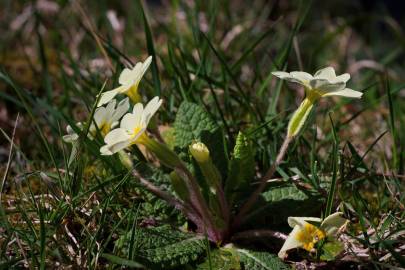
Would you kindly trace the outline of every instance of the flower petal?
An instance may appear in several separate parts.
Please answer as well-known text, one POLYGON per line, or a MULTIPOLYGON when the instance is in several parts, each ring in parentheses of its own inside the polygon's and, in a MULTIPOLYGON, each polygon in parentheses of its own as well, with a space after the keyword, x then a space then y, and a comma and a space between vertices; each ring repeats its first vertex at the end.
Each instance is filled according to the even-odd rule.
POLYGON ((114 99, 112 100, 107 104, 106 109, 105 121, 109 121, 111 118, 115 110, 116 102, 116 100, 114 99))
POLYGON ((327 235, 335 235, 339 230, 341 228, 349 221, 341 216, 344 214, 341 212, 337 212, 333 214, 332 214, 325 218, 321 224, 320 228, 325 231, 327 235))
POLYGON ((321 69, 317 71, 314 75, 315 78, 324 79, 331 81, 334 81, 336 79, 336 75, 335 71, 333 67, 328 67, 321 69))
MULTIPOLYGON (((63 141, 67 142, 68 143, 73 143, 78 140, 79 136, 70 125, 67 125, 66 130, 67 134, 62 137, 63 141)), ((82 129, 83 126, 81 122, 77 122, 79 123, 76 123, 77 128, 82 129)))
POLYGON ((145 126, 147 126, 149 122, 153 115, 154 115, 161 105, 163 100, 157 96, 150 100, 149 102, 146 106, 143 113, 143 119, 142 119, 145 126))
POLYGON ((97 105, 97 107, 99 107, 107 103, 115 97, 120 91, 120 90, 121 89, 118 88, 102 93, 99 101, 97 105))
POLYGON ((111 131, 105 136, 104 141, 107 145, 111 145, 125 141, 127 141, 131 139, 131 137, 127 132, 127 131, 121 128, 118 128, 111 131))
POLYGON ((124 85, 129 83, 132 79, 132 70, 128 68, 125 68, 121 73, 119 77, 119 81, 118 79, 119 84, 124 85))
POLYGON ((346 83, 347 83, 348 79, 349 81, 351 77, 349 73, 345 73, 336 77, 336 81, 342 81, 346 83))
POLYGON ((322 220, 320 218, 312 217, 288 217, 288 223, 291 228, 293 228, 298 225, 303 226, 304 223, 310 221, 315 222, 319 222, 319 224, 322 220))
POLYGON ((143 69, 142 76, 143 76, 145 72, 146 72, 150 65, 152 61, 152 56, 149 56, 144 62, 142 68, 143 69))
POLYGON ((79 135, 75 133, 76 134, 69 134, 65 135, 62 137, 63 141, 65 141, 67 143, 72 143, 78 140, 79 136, 79 135))
POLYGON ((281 71, 275 71, 277 72, 272 72, 273 75, 281 79, 286 80, 290 82, 297 83, 303 85, 303 82, 300 80, 296 78, 295 78, 289 73, 281 71))
POLYGON ((150 56, 144 61, 146 62, 139 62, 134 66, 132 70, 126 71, 125 76, 122 81, 120 81, 121 84, 127 86, 128 88, 133 86, 137 86, 152 62, 152 57, 150 56))
POLYGON ((111 155, 113 154, 109 147, 109 145, 103 145, 100 149, 101 156, 102 155, 111 155))
POLYGON ((98 128, 102 128, 101 125, 106 121, 107 113, 107 109, 104 107, 101 107, 97 108, 94 114, 93 121, 97 124, 98 128))
POLYGON ((305 83, 313 79, 313 76, 310 74, 305 72, 299 71, 292 71, 294 72, 290 72, 290 75, 297 80, 301 81, 301 82, 305 83))
POLYGON ((289 77, 291 77, 290 73, 282 71, 276 71, 272 72, 272 74, 273 75, 281 79, 291 78, 289 77))
POLYGON ((138 62, 133 68, 131 71, 131 77, 126 84, 131 86, 139 83, 140 78, 141 80, 142 68, 143 64, 140 62, 138 62))
POLYGON ((140 126, 141 114, 135 114, 129 113, 125 115, 124 116, 122 119, 120 124, 120 128, 126 130, 127 132, 132 133, 136 128, 140 126))
POLYGON ((297 248, 302 246, 303 244, 296 239, 298 238, 297 236, 301 229, 299 225, 296 225, 288 236, 278 254, 278 258, 279 256, 282 260, 283 259, 286 257, 286 251, 297 248))
POLYGON ((118 121, 127 111, 128 113, 129 106, 130 108, 129 100, 130 99, 126 98, 119 102, 119 103, 117 106, 117 107, 112 114, 110 119, 109 120, 110 124, 111 123, 118 121))
POLYGON ((130 146, 131 144, 131 142, 129 141, 125 141, 110 145, 105 145, 100 148, 100 153, 103 155, 111 155, 120 151, 130 146))
POLYGON ((338 91, 344 89, 346 85, 345 81, 344 83, 343 81, 334 83, 329 81, 326 79, 314 79, 309 82, 309 84, 313 90, 314 89, 315 89, 322 92, 327 92, 338 91))
POLYGON ((341 96, 353 98, 361 98, 363 94, 362 92, 357 91, 347 88, 343 88, 345 89, 334 91, 332 91, 323 95, 324 96, 341 96))
POLYGON ((309 80, 313 79, 312 75, 309 74, 305 72, 298 71, 294 71, 289 73, 281 71, 275 71, 277 72, 272 72, 273 75, 285 80, 303 85, 303 86, 307 86, 309 80))
POLYGON ((142 103, 138 103, 134 105, 132 112, 134 114, 142 114, 144 110, 143 108, 143 104, 142 103))

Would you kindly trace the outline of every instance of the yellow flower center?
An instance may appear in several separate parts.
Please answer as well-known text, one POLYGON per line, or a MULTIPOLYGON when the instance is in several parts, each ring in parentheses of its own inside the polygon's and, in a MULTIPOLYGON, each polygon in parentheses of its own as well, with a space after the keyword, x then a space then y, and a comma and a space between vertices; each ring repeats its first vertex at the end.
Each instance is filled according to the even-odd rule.
POLYGON ((101 127, 101 130, 100 130, 103 136, 104 137, 108 134, 111 129, 111 125, 107 123, 103 123, 101 127))
POLYGON ((136 104, 137 103, 141 102, 141 97, 138 92, 138 84, 131 86, 127 92, 125 94, 129 97, 132 102, 136 104))
MULTIPOLYGON (((136 140, 132 141, 132 144, 143 144, 149 139, 145 132, 142 132, 142 133, 136 140)), ((138 126, 134 128, 132 133, 131 136, 132 139, 136 137, 139 133, 140 131, 141 133, 142 127, 140 126, 138 126)))
POLYGON ((320 240, 324 238, 326 236, 324 232, 315 226, 311 224, 306 222, 302 228, 297 234, 296 236, 296 240, 297 240, 303 244, 303 248, 308 251, 311 251, 316 243, 320 240))

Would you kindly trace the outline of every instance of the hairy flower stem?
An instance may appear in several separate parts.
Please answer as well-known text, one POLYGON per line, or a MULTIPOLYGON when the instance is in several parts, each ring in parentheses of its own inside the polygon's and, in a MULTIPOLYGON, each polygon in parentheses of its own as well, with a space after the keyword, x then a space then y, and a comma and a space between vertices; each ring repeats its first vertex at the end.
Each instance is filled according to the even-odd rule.
POLYGON ((267 181, 271 178, 279 165, 282 161, 285 155, 287 150, 290 143, 294 137, 290 136, 286 136, 286 137, 280 149, 275 161, 265 175, 260 179, 260 184, 256 190, 252 194, 249 198, 247 202, 243 205, 241 209, 234 219, 233 224, 233 229, 239 227, 245 220, 247 212, 251 209, 267 185, 267 181))
POLYGON ((190 201, 192 205, 199 213, 204 223, 205 228, 200 228, 207 232, 208 238, 212 241, 217 243, 222 241, 223 237, 215 225, 212 214, 211 214, 207 205, 200 191, 198 184, 193 176, 186 167, 182 163, 182 165, 176 167, 175 170, 177 174, 181 177, 185 179, 190 191, 190 201))
POLYGON ((189 207, 182 202, 178 200, 172 196, 168 193, 162 190, 144 178, 135 170, 133 170, 133 176, 139 179, 140 183, 149 191, 158 197, 164 200, 170 205, 174 207, 182 212, 194 222, 194 223, 199 224, 201 223, 201 219, 195 212, 194 214, 194 210, 189 207))

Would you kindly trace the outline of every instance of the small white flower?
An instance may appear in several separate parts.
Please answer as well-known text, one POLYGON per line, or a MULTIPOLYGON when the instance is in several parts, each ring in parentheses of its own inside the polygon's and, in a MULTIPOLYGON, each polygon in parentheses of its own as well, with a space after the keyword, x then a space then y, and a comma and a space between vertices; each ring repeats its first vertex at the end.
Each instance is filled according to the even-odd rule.
POLYGON ((162 103, 162 99, 156 96, 144 107, 141 103, 137 103, 134 107, 133 112, 125 115, 122 119, 120 123, 120 128, 115 129, 111 131, 105 136, 104 140, 106 144, 102 147, 100 149, 101 154, 106 155, 111 155, 130 146, 130 145, 138 143, 142 143, 143 139, 144 133, 148 125, 151 118, 156 112, 162 103))
POLYGON ((150 56, 143 62, 138 62, 132 69, 126 68, 122 71, 119 78, 119 82, 120 86, 112 90, 104 92, 101 96, 99 102, 97 106, 101 106, 107 103, 115 97, 119 93, 128 95, 132 101, 136 102, 140 102, 140 97, 138 93, 138 86, 143 76, 149 67, 152 61, 152 56, 150 56))
POLYGON ((115 127, 122 116, 127 113, 130 106, 128 98, 125 98, 116 105, 116 100, 114 99, 109 102, 106 107, 101 107, 97 108, 94 114, 94 121, 90 127, 89 131, 90 135, 95 136, 98 127, 104 137, 111 129, 115 127), (96 127, 97 124, 97 129, 96 127))
POLYGON ((346 87, 346 83, 350 78, 350 74, 345 73, 336 77, 335 71, 333 67, 327 67, 317 71, 313 76, 308 73, 300 71, 294 71, 289 73, 282 71, 278 71, 272 72, 273 75, 281 79, 300 84, 304 86, 307 92, 307 95, 313 95, 317 97, 330 96, 341 96, 355 98, 361 98, 363 93, 347 88, 346 87))
MULTIPOLYGON (((69 124, 66 128, 66 132, 68 133, 61 138, 67 143, 73 143, 77 141, 79 137, 79 136, 73 129, 69 124)), ((82 129, 83 128, 83 124, 80 122, 79 122, 75 125, 80 129, 82 129)))
MULTIPOLYGON (((116 101, 115 99, 109 102, 106 107, 101 107, 97 108, 95 112, 93 117, 94 121, 91 125, 89 131, 88 138, 92 140, 95 136, 97 132, 97 128, 100 130, 102 135, 105 136, 111 129, 117 125, 119 120, 128 110, 130 106, 128 98, 124 98, 116 107, 116 101)), ((66 129, 67 134, 63 136, 63 140, 68 143, 72 143, 76 142, 79 138, 79 133, 78 135, 69 124, 66 129)), ((83 130, 83 125, 80 121, 75 125, 81 130, 83 130)))
POLYGON ((326 217, 323 221, 319 218, 309 217, 288 217, 288 223, 293 230, 289 235, 286 240, 284 244, 278 254, 279 258, 286 258, 286 251, 297 248, 302 248, 308 251, 312 250, 317 242, 329 236, 335 236, 339 230, 345 226, 348 221, 342 217, 342 212, 337 212, 326 217), (320 223, 320 226, 318 227, 310 223, 311 222, 320 223))

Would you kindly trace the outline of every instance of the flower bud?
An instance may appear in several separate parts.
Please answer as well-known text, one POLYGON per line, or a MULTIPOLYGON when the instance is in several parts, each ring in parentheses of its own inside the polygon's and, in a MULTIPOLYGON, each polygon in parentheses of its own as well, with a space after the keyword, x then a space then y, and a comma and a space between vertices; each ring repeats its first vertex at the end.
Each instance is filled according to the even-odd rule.
POLYGON ((190 152, 195 160, 199 163, 204 163, 208 161, 210 153, 206 145, 201 142, 193 142, 195 143, 191 144, 189 148, 190 152))

